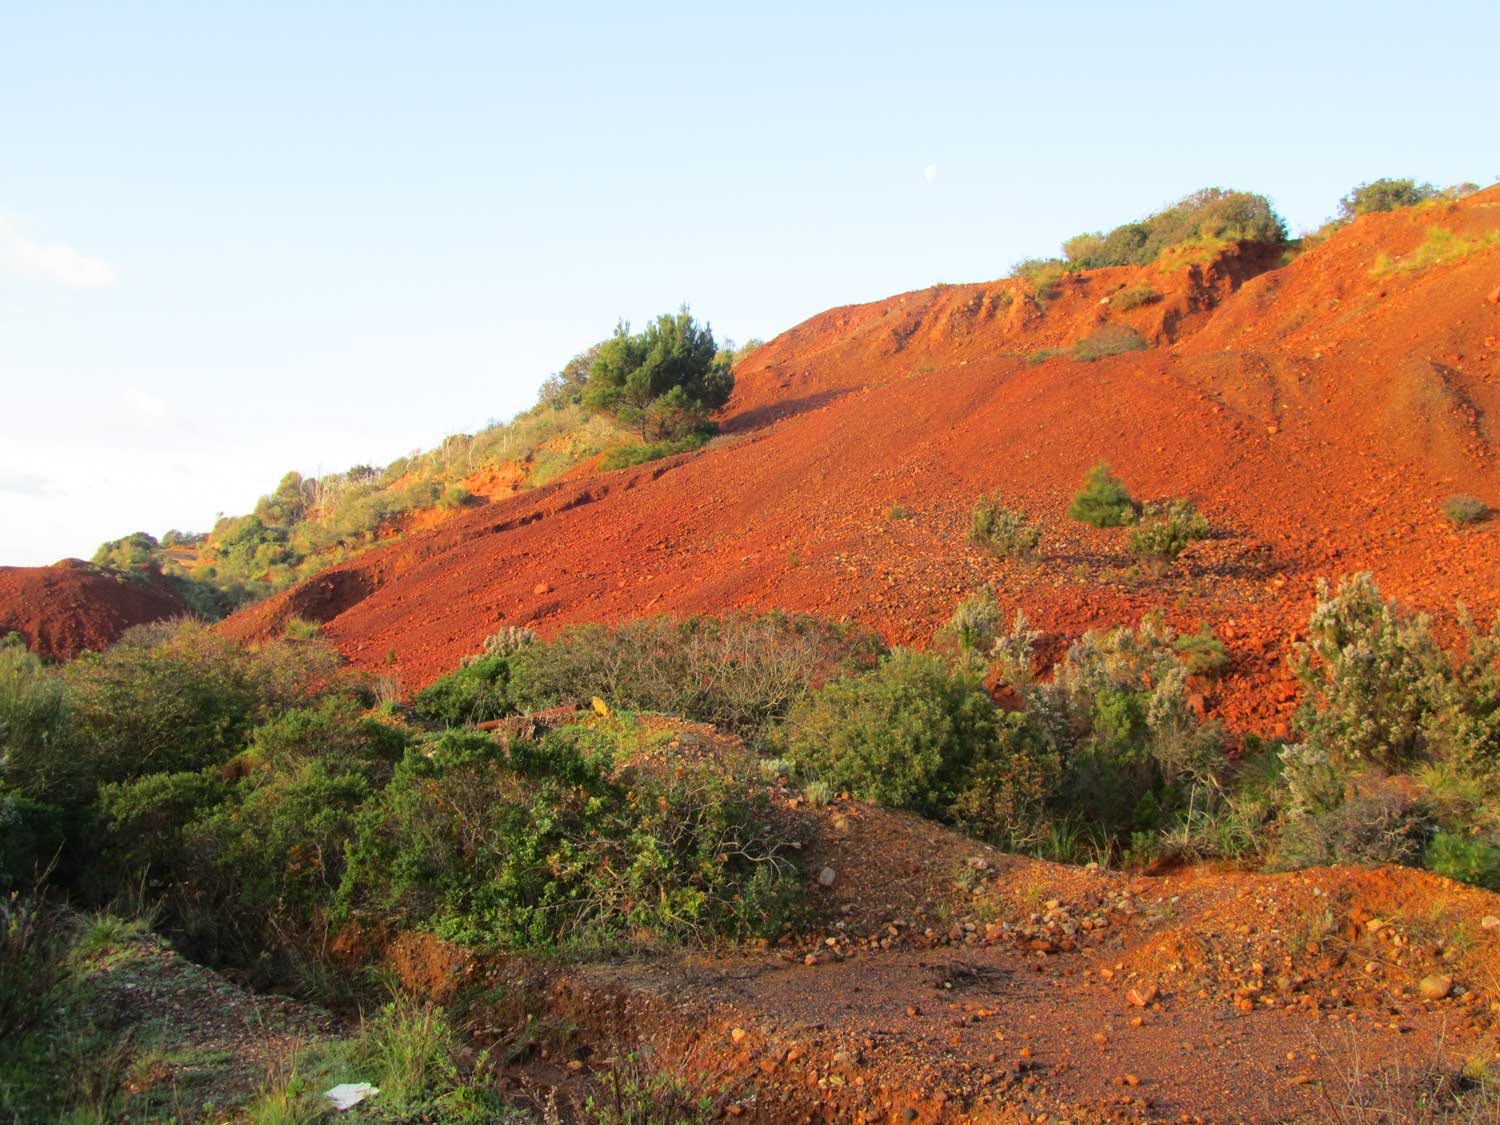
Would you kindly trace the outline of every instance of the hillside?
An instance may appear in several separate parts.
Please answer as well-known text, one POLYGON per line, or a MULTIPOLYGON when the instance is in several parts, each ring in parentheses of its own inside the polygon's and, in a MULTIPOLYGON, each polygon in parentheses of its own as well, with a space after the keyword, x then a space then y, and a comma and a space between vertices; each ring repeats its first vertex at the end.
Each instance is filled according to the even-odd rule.
POLYGON ((121 575, 74 559, 67 559, 48 567, 0 567, 0 637, 16 631, 31 649, 47 659, 67 660, 86 650, 99 651, 114 643, 128 627, 182 615, 188 611, 187 604, 163 583, 130 580, 121 575))
POLYGON ((896 640, 925 640, 965 592, 993 582, 1004 608, 1022 607, 1039 627, 1065 637, 1162 607, 1176 626, 1211 625, 1235 660, 1211 704, 1233 722, 1257 721, 1271 734, 1293 703, 1280 660, 1285 642, 1307 615, 1316 578, 1371 569, 1387 591, 1416 606, 1446 613, 1460 597, 1481 615, 1496 608, 1494 523, 1454 531, 1439 509, 1450 494, 1500 497, 1493 417, 1500 406, 1500 187, 1461 200, 1363 216, 1284 264, 1243 243, 1170 250, 1151 265, 1065 274, 1049 294, 1023 279, 929 289, 819 314, 744 358, 720 436, 703 451, 617 472, 566 480, 467 510, 438 527, 347 562, 225 621, 231 636, 270 635, 294 614, 316 621, 355 665, 398 674, 409 691, 451 668, 501 624, 533 625, 545 633, 564 623, 771 606, 856 618, 896 640), (1106 459, 1141 499, 1192 497, 1221 534, 1193 546, 1163 578, 1141 575, 1117 535, 1068 521, 1063 513, 1086 468, 1106 459), (964 537, 975 497, 996 490, 1042 526, 1041 563, 1031 566, 981 556, 964 537), (1082 362, 1063 352, 1107 325, 1131 329, 1150 347, 1082 362))

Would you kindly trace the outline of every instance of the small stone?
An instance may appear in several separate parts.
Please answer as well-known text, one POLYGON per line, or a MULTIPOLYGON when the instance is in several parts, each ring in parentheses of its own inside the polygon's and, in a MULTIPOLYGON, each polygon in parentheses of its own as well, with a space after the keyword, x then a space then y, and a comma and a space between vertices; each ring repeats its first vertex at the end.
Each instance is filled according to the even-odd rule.
POLYGON ((537 584, 533 590, 534 595, 541 596, 551 592, 550 584, 543 582, 537 584))
POLYGON ((1486 930, 1500 930, 1500 916, 1492 915, 1486 915, 1482 921, 1482 927, 1486 930))
POLYGON ((833 885, 837 877, 835 870, 825 865, 820 871, 817 878, 819 885, 827 888, 833 885))
POLYGON ((1126 997, 1132 1005, 1142 1008, 1150 1006, 1156 999, 1159 991, 1155 985, 1144 985, 1129 990, 1126 997))
POLYGON ((736 1044, 742 1043, 747 1037, 748 1033, 744 1028, 738 1027, 734 1027, 730 1034, 731 1040, 736 1044))
POLYGON ((1139 1086, 1140 1080, 1136 1075, 1128 1073, 1124 1077, 1124 1081, 1125 1085, 1133 1087, 1139 1086))
POLYGON ((1447 998, 1453 990, 1454 982, 1453 977, 1443 974, 1435 974, 1422 979, 1419 985, 1419 990, 1423 998, 1430 1000, 1441 1000, 1447 998))

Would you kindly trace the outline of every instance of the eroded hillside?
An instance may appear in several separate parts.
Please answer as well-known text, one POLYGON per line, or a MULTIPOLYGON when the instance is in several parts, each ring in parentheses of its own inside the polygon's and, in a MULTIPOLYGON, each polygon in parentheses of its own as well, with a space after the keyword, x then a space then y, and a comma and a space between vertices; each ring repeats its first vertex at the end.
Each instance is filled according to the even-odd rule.
POLYGON ((551 629, 567 622, 772 606, 861 619, 897 640, 924 640, 963 594, 986 583, 1048 631, 1069 636, 1159 607, 1180 627, 1208 623, 1229 646, 1235 662, 1212 704, 1233 721, 1254 718, 1273 732, 1292 699, 1281 679, 1283 646, 1308 609, 1317 577, 1372 569, 1388 593, 1443 613, 1460 597, 1479 613, 1493 609, 1494 524, 1454 531, 1439 509, 1450 494, 1500 497, 1492 420, 1500 401, 1500 188, 1461 200, 1363 217, 1285 264, 1236 244, 1165 255, 1151 266, 1069 274, 1044 293, 1023 279, 927 290, 819 314, 742 361, 721 437, 701 452, 503 498, 329 571, 225 622, 241 638, 274 632, 293 614, 318 621, 354 664, 399 675, 408 690, 432 680, 504 623, 551 629), (1218 530, 1159 578, 1136 572, 1117 535, 1068 521, 1063 512, 1087 467, 1106 459, 1140 498, 1193 497, 1218 530), (968 513, 977 495, 995 490, 1042 526, 1040 561, 1030 565, 983 556, 965 541, 968 513), (1069 350, 1105 329, 1128 329, 1151 347, 1080 362, 1069 350))

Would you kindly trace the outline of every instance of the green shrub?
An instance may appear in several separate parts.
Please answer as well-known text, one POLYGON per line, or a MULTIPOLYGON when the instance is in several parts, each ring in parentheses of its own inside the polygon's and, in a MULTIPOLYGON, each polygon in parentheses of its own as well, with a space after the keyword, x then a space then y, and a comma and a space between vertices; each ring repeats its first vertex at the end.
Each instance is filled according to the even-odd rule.
POLYGON ((1182 659, 1189 675, 1213 676, 1229 664, 1229 655, 1225 646, 1212 632, 1205 622, 1196 633, 1180 634, 1173 643, 1174 649, 1182 659))
POLYGON ((252 729, 270 713, 311 699, 325 690, 338 658, 326 644, 309 641, 271 643, 254 653, 194 622, 178 622, 136 627, 102 655, 86 654, 63 669, 72 733, 79 747, 72 782, 74 799, 98 782, 120 781, 157 772, 193 771, 225 762, 239 752, 252 729))
POLYGON ((1088 471, 1081 491, 1076 494, 1069 506, 1067 514, 1071 518, 1098 528, 1124 526, 1134 522, 1139 512, 1139 506, 1131 497, 1121 481, 1111 472, 1108 465, 1101 462, 1088 471))
POLYGON ((1206 539, 1213 533, 1209 522, 1192 501, 1185 498, 1175 498, 1170 500, 1147 503, 1142 511, 1145 516, 1170 522, 1176 526, 1191 541, 1206 539))
POLYGON ((256 728, 239 763, 241 780, 226 783, 216 771, 154 775, 101 789, 100 816, 104 831, 101 871, 114 886, 135 886, 149 879, 161 897, 173 932, 182 945, 202 959, 247 965, 275 980, 283 967, 274 959, 291 955, 300 936, 316 930, 343 875, 345 848, 354 837, 356 812, 389 780, 408 743, 404 733, 364 716, 347 700, 330 698, 317 707, 290 710, 256 728))
POLYGON ((1485 888, 1492 891, 1500 891, 1500 845, 1463 832, 1444 830, 1436 833, 1428 844, 1423 857, 1423 866, 1436 873, 1458 881, 1485 888))
POLYGON ((1276 244, 1287 241, 1286 224, 1263 195, 1207 187, 1142 220, 1124 224, 1109 232, 1078 235, 1063 244, 1068 266, 1073 269, 1092 269, 1117 266, 1143 266, 1151 263, 1167 248, 1198 240, 1222 242, 1241 241, 1276 244))
POLYGON ((1413 179, 1382 178, 1375 181, 1360 184, 1339 201, 1341 216, 1347 219, 1369 213, 1387 211, 1414 206, 1437 196, 1439 191, 1432 184, 1420 184, 1413 179))
POLYGON ((971 513, 969 539, 971 543, 1001 557, 1012 558, 1026 558, 1034 553, 1040 541, 1040 531, 1021 513, 1005 507, 999 493, 978 499, 971 513))
POLYGON ((512 699, 519 708, 532 710, 562 705, 587 706, 595 696, 622 710, 660 712, 709 723, 752 739, 758 738, 807 690, 850 668, 869 666, 884 646, 873 634, 806 615, 776 613, 630 621, 614 628, 585 624, 568 628, 550 643, 527 646, 510 657, 512 699))
POLYGON ((351 848, 339 898, 345 909, 371 910, 406 925, 427 925, 447 939, 518 948, 627 940, 643 935, 683 938, 776 931, 798 882, 766 807, 765 793, 748 758, 740 775, 721 765, 677 757, 643 745, 627 724, 610 726, 565 728, 535 742, 517 739, 504 746, 487 736, 454 730, 408 752, 390 784, 361 811, 358 840, 351 848))
POLYGON ((1103 324, 1076 343, 1072 350, 1073 357, 1079 361, 1090 362, 1103 358, 1149 348, 1147 341, 1134 330, 1126 326, 1113 324, 1103 324))
POLYGON ((528 627, 511 625, 503 627, 498 633, 485 636, 482 653, 465 658, 464 664, 468 665, 484 657, 506 657, 531 644, 539 642, 538 633, 528 627))
POLYGON ((993 592, 988 586, 960 601, 952 617, 934 637, 935 648, 939 651, 952 654, 960 664, 976 666, 982 671, 994 649, 1003 627, 1003 615, 993 592))
POLYGON ((1438 226, 1431 226, 1427 230, 1421 243, 1408 254, 1394 258, 1384 253, 1378 254, 1371 270, 1371 276, 1382 277, 1395 273, 1413 271, 1462 259, 1484 248, 1500 244, 1500 232, 1492 231, 1483 236, 1471 238, 1438 226))
MULTIPOLYGON (((1216 724, 1201 721, 1189 708, 1185 669, 1174 651, 1175 635, 1156 617, 1147 617, 1138 629, 1117 629, 1104 633, 1089 632, 1074 643, 1048 684, 1029 684, 1021 694, 1043 744, 1054 747, 1059 759, 1059 776, 1049 802, 1056 815, 1081 817, 1116 848, 1136 834, 1160 832, 1189 807, 1207 807, 1218 795, 1217 775, 1223 764, 1222 737, 1216 724)), ((1025 651, 1022 646, 1002 640, 1001 648, 1025 651)))
POLYGON ((997 716, 976 672, 951 668, 939 658, 896 648, 868 673, 831 681, 793 707, 785 722, 785 756, 805 775, 816 777, 861 798, 938 817, 946 816, 975 763, 996 742, 997 716))
POLYGON ((606 452, 599 462, 599 469, 604 472, 625 468, 700 449, 705 445, 709 437, 708 433, 696 433, 675 440, 616 446, 606 452))
POLYGON ((486 655, 470 660, 458 669, 439 678, 416 694, 412 702, 413 713, 423 720, 455 726, 489 721, 513 713, 515 709, 508 695, 508 686, 511 674, 510 660, 505 656, 486 655))
POLYGON ((1119 311, 1129 311, 1162 301, 1162 295, 1149 287, 1139 286, 1120 291, 1111 298, 1111 307, 1119 311))
POLYGON ((1060 294, 1062 281, 1067 272, 1067 266, 1061 259, 1027 259, 1017 263, 1012 268, 1012 275, 1029 282, 1034 296, 1041 301, 1050 301, 1060 294))
POLYGON ((1486 790, 1500 781, 1500 612, 1492 621, 1487 631, 1480 630, 1465 607, 1459 606, 1459 622, 1464 634, 1462 649, 1452 668, 1440 670, 1447 673, 1440 698, 1425 717, 1425 735, 1436 758, 1455 767, 1486 790))
POLYGON ((1396 771, 1429 756, 1430 719, 1445 707, 1446 663, 1425 617, 1398 614, 1384 599, 1370 574, 1348 576, 1334 592, 1320 580, 1317 602, 1309 619, 1307 640, 1294 653, 1293 667, 1305 690, 1297 722, 1310 743, 1345 768, 1369 764, 1396 771))
POLYGON ((612 338, 601 345, 591 365, 584 400, 590 407, 603 411, 639 433, 643 441, 679 439, 703 428, 709 414, 725 405, 733 391, 732 357, 717 348, 710 326, 698 324, 685 305, 677 313, 658 316, 643 332, 632 335, 623 321, 612 338))
POLYGON ((70 817, 55 806, 36 801, 9 789, 0 781, 0 895, 36 885, 60 857, 68 834, 70 817))
POLYGON ((0 789, 8 784, 32 798, 44 799, 67 789, 67 778, 75 771, 66 745, 68 737, 68 710, 61 676, 47 667, 27 649, 19 636, 12 634, 0 639, 0 789))
POLYGON ((1325 810, 1292 816, 1282 829, 1273 858, 1275 866, 1285 869, 1334 865, 1397 864, 1410 865, 1416 862, 1431 831, 1431 820, 1423 809, 1395 788, 1376 780, 1354 789, 1344 800, 1325 810))
POLYGON ((198 772, 156 773, 131 781, 102 785, 99 796, 99 811, 103 829, 100 872, 109 886, 128 887, 138 878, 150 878, 159 886, 180 886, 205 880, 205 872, 195 866, 201 858, 193 841, 187 838, 189 825, 218 806, 228 796, 229 788, 213 769, 198 772))
POLYGON ((1170 519, 1148 519, 1129 529, 1126 541, 1127 549, 1132 556, 1142 561, 1156 573, 1163 573, 1180 555, 1187 548, 1190 538, 1186 527, 1180 522, 1170 519))
POLYGON ((1482 501, 1472 496, 1454 495, 1444 501, 1442 508, 1445 516, 1455 525, 1462 526, 1482 522, 1489 514, 1488 506, 1482 501))
POLYGON ((440 509, 451 511, 466 507, 474 501, 475 497, 470 491, 460 485, 453 485, 444 490, 438 500, 437 505, 440 509))

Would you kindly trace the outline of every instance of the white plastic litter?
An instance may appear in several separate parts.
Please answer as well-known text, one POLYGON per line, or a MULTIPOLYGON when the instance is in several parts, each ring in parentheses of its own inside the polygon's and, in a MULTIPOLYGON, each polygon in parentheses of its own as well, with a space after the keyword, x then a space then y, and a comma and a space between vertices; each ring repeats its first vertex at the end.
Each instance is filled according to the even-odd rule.
POLYGON ((324 1095, 340 1113, 381 1092, 379 1088, 367 1083, 344 1083, 336 1086, 326 1091, 324 1095))

